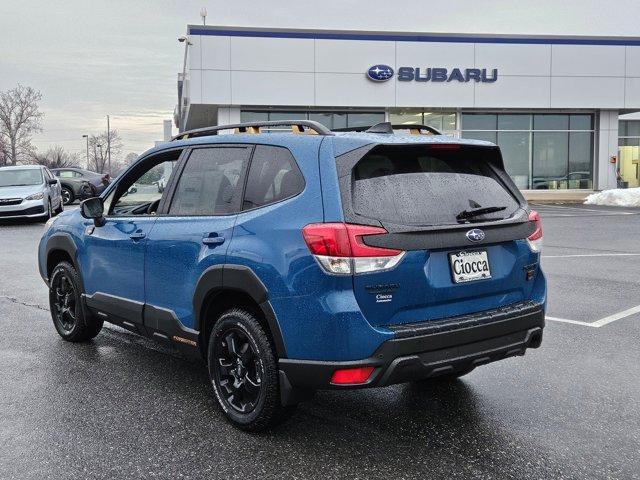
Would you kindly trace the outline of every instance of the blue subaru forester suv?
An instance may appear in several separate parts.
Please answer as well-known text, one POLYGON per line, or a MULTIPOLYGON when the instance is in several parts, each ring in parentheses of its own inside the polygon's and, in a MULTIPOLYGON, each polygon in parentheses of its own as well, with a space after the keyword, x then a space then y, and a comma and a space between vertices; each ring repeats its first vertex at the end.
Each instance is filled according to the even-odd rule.
POLYGON ((540 267, 541 223, 506 173, 499 148, 491 143, 446 137, 428 127, 378 124, 365 131, 331 131, 315 121, 289 121, 239 124, 189 131, 147 152, 98 197, 83 201, 80 210, 66 212, 50 221, 39 246, 39 271, 49 288, 51 312, 57 333, 70 342, 86 341, 98 335, 104 320, 167 344, 207 362, 215 398, 228 419, 239 428, 256 431, 273 426, 317 389, 347 389, 456 378, 486 363, 517 355, 541 345, 547 286, 540 267))

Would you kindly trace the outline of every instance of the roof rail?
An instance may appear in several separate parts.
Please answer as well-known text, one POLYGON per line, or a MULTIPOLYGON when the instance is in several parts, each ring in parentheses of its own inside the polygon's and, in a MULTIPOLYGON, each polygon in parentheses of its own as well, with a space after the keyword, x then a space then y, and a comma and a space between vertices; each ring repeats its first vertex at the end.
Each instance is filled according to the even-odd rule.
POLYGON ((265 121, 247 122, 235 124, 213 126, 190 130, 182 132, 172 138, 172 141, 204 136, 217 135, 220 130, 234 130, 238 133, 260 133, 261 127, 273 127, 284 126, 291 127, 294 133, 313 133, 321 135, 333 135, 332 131, 318 122, 306 120, 284 120, 280 121, 265 121))
POLYGON ((424 131, 429 132, 426 134, 438 135, 442 135, 442 133, 436 129, 430 126, 419 124, 405 124, 393 125, 389 122, 383 122, 370 126, 351 127, 334 129, 332 130, 336 132, 361 132, 374 133, 393 134, 395 130, 408 130, 413 134, 420 134, 424 131))

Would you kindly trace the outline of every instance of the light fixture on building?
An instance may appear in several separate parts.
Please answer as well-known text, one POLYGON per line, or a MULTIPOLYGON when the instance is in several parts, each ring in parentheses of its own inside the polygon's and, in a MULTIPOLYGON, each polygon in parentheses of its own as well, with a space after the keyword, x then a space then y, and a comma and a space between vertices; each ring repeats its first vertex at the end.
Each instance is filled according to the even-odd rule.
POLYGON ((201 12, 200 10, 200 15, 202 19, 203 25, 206 25, 206 21, 207 11, 206 7, 202 7, 201 12))

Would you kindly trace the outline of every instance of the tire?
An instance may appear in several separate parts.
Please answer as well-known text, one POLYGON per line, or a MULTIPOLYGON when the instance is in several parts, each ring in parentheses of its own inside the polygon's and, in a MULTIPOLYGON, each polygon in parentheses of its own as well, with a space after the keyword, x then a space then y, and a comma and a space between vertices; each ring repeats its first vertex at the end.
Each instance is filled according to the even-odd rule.
POLYGON ((64 206, 63 202, 62 197, 61 197, 58 208, 56 209, 55 214, 58 215, 64 211, 64 206))
POLYGON ((248 312, 240 309, 233 309, 220 316, 213 328, 209 339, 208 352, 208 363, 210 378, 218 405, 230 423, 242 430, 254 432, 263 431, 273 427, 285 420, 295 407, 283 407, 281 403, 277 359, 272 345, 266 333, 256 318, 248 312))
POLYGON ((66 187, 62 187, 62 195, 63 203, 64 205, 68 205, 72 204, 75 200, 75 196, 73 192, 70 188, 66 187))
POLYGON ((94 338, 102 330, 103 320, 91 315, 82 308, 80 283, 77 271, 69 262, 60 262, 53 270, 50 277, 49 300, 51 314, 54 325, 59 335, 65 340, 71 342, 82 342, 94 338))

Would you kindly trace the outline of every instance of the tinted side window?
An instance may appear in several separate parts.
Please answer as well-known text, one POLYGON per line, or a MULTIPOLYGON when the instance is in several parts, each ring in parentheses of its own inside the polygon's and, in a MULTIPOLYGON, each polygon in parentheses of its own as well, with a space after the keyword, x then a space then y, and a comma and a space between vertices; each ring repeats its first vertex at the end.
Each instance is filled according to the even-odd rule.
MULTIPOLYGON (((172 171, 176 160, 172 159, 164 161, 161 160, 168 157, 166 156, 159 156, 148 163, 146 168, 140 166, 138 171, 127 176, 120 184, 122 192, 117 199, 112 212, 117 215, 125 215, 148 214, 154 212, 158 205, 153 205, 161 199, 163 192, 163 188, 161 188, 161 178, 172 171), (152 211, 146 211, 143 207, 142 212, 139 208, 145 205, 148 207, 152 207, 152 211)), ((171 155, 178 155, 180 152, 176 152, 171 155)))
POLYGON ((249 172, 247 182, 243 205, 243 209, 245 210, 273 203, 293 196, 301 192, 304 188, 304 179, 292 155, 288 149, 282 147, 264 146, 257 146, 254 153, 249 172))
POLYGON ((246 168, 250 152, 250 147, 214 147, 193 150, 181 175, 168 214, 173 215, 220 215, 238 212, 242 185, 240 180, 246 168))

